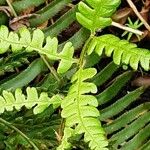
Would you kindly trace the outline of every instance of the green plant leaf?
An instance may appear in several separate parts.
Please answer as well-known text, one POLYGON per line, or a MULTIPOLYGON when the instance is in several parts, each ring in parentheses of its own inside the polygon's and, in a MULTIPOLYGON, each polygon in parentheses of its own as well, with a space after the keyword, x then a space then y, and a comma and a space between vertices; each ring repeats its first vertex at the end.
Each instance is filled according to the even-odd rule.
POLYGON ((70 88, 69 92, 67 96, 63 101, 61 105, 63 109, 61 114, 63 118, 66 118, 65 128, 72 128, 75 126, 74 132, 77 134, 84 134, 84 140, 85 142, 89 142, 89 147, 94 150, 106 150, 107 148, 108 143, 105 136, 105 133, 100 123, 97 119, 98 116, 99 118, 99 113, 97 109, 95 107, 99 106, 98 105, 97 99, 93 96, 87 93, 95 93, 97 92, 97 88, 95 84, 88 82, 86 82, 86 80, 92 78, 96 73, 96 69, 92 68, 87 68, 89 69, 79 69, 72 78, 72 80, 71 80, 73 84, 70 88))
POLYGON ((11 89, 13 91, 17 89, 15 88, 22 88, 22 87, 27 85, 29 83, 38 75, 42 72, 46 70, 47 69, 45 64, 41 59, 37 59, 31 63, 27 69, 26 69, 16 76, 3 82, 1 80, 0 89, 3 90, 9 90, 11 89))
POLYGON ((132 72, 126 72, 122 74, 116 78, 114 83, 112 84, 102 92, 98 95, 97 96, 98 102, 100 105, 105 104, 109 101, 109 102, 114 99, 111 98, 114 98, 123 87, 125 84, 126 83, 130 80, 133 74, 132 72))
POLYGON ((95 32, 96 30, 101 29, 107 26, 110 26, 112 21, 110 17, 111 17, 114 12, 115 12, 117 7, 119 6, 120 2, 120 0, 86 0, 87 4, 84 2, 80 2, 78 6, 79 12, 76 13, 76 16, 79 23, 88 29, 92 31, 90 32, 95 32))
POLYGON ((113 35, 105 35, 98 37, 94 37, 91 42, 88 49, 88 54, 91 54, 94 50, 98 55, 102 55, 103 51, 105 51, 106 56, 111 57, 113 54, 113 59, 114 63, 118 65, 123 64, 129 65, 135 70, 137 70, 140 62, 141 67, 145 70, 148 71, 149 69, 150 53, 149 50, 141 48, 138 48, 136 44, 129 43, 127 40, 121 40, 117 37, 113 35))
POLYGON ((19 1, 14 1, 12 4, 13 8, 14 6, 15 11, 19 13, 31 7, 36 7, 40 5, 46 1, 44 0, 38 0, 34 1, 28 0, 21 0, 19 1))
POLYGON ((102 70, 93 77, 92 80, 97 86, 100 86, 104 83, 116 72, 119 67, 120 66, 118 66, 112 62, 108 65, 102 70))
POLYGON ((43 30, 43 31, 45 35, 46 36, 50 35, 51 37, 55 37, 59 35, 59 33, 60 33, 65 29, 76 20, 76 16, 75 15, 76 11, 76 7, 74 7, 71 9, 58 19, 55 23, 48 27, 43 30))
POLYGON ((26 28, 22 28, 19 30, 19 34, 12 32, 9 33, 8 28, 5 26, 1 26, 0 29, 0 53, 2 54, 6 52, 9 48, 10 47, 13 52, 17 52, 23 49, 24 47, 27 52, 36 51, 40 54, 46 55, 50 60, 60 60, 60 63, 58 67, 58 73, 63 73, 67 71, 71 66, 72 64, 77 62, 77 60, 73 58, 74 49, 71 43, 70 42, 66 43, 62 51, 63 52, 58 53, 57 50, 58 46, 58 42, 57 38, 51 38, 49 35, 46 39, 46 43, 44 43, 44 34, 41 30, 37 29, 33 31, 33 33, 32 38, 28 29, 26 28))
MULTIPOLYGON (((115 150, 116 149, 126 149, 134 150, 139 148, 143 150, 144 150, 145 147, 148 148, 149 140, 150 133, 148 132, 149 128, 149 117, 150 103, 145 101, 142 97, 141 95, 145 90, 145 88, 141 87, 132 91, 125 91, 126 87, 122 90, 121 91, 121 87, 125 86, 127 81, 132 77, 133 72, 128 71, 116 77, 111 84, 104 90, 103 92, 99 86, 99 93, 97 97, 99 101, 99 105, 101 109, 100 112, 101 112, 100 119, 104 124, 103 126, 109 138, 109 149, 115 150)), ((103 73, 103 69, 99 74, 103 73)), ((108 65, 106 68, 110 66, 108 65)))
POLYGON ((60 144, 58 148, 57 146, 57 150, 63 150, 68 149, 69 150, 71 147, 72 146, 71 143, 68 142, 68 139, 72 136, 74 135, 74 130, 70 128, 67 128, 67 126, 64 130, 64 134, 61 145, 60 144))
POLYGON ((54 16, 55 15, 71 1, 72 0, 55 0, 53 1, 46 6, 40 10, 34 13, 38 14, 33 17, 29 19, 30 25, 32 27, 36 27, 41 24, 43 23, 54 16))
POLYGON ((6 109, 7 111, 11 111, 15 108, 16 110, 20 110, 22 106, 24 106, 29 109, 35 106, 33 110, 34 114, 37 114, 43 112, 48 106, 52 104, 55 105, 60 105, 61 99, 59 95, 56 95, 51 98, 48 97, 47 93, 41 93, 39 97, 36 88, 32 88, 28 87, 26 90, 27 94, 27 97, 25 97, 24 93, 23 95, 21 89, 16 89, 15 94, 15 96, 10 92, 4 90, 2 94, 2 96, 0 96, 0 113, 3 113, 6 109))
POLYGON ((138 98, 139 98, 140 95, 144 92, 144 88, 142 87, 136 90, 131 92, 118 100, 117 102, 113 103, 114 104, 100 111, 102 112, 101 117, 100 115, 101 120, 106 120, 104 119, 109 118, 117 114, 122 111, 133 102, 138 98))

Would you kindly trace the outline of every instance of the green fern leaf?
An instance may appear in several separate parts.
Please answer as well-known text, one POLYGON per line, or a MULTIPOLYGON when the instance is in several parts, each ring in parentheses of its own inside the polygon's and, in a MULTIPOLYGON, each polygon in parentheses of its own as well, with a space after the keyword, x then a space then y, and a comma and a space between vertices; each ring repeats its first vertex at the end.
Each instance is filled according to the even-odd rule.
POLYGON ((26 90, 27 94, 27 97, 25 97, 24 93, 23 95, 21 89, 16 89, 15 94, 15 96, 10 92, 4 90, 2 94, 2 96, 0 96, 0 113, 2 113, 6 110, 9 111, 13 111, 14 107, 16 110, 20 110, 22 106, 24 106, 29 109, 35 106, 33 110, 34 114, 36 114, 40 113, 46 109, 49 105, 53 104, 53 107, 56 107, 60 105, 61 99, 59 95, 56 95, 51 98, 48 97, 47 93, 41 93, 39 97, 36 88, 33 87, 31 88, 28 87, 26 90))
POLYGON ((85 27, 93 32, 94 32, 99 29, 103 28, 107 26, 110 26, 112 21, 110 17, 111 17, 114 12, 115 12, 117 7, 119 6, 120 2, 120 0, 86 0, 87 4, 84 2, 80 2, 78 6, 79 12, 76 13, 76 16, 79 23, 85 27))
POLYGON ((97 117, 99 117, 99 112, 95 107, 99 106, 98 105, 97 99, 93 96, 88 94, 89 93, 95 93, 97 92, 97 88, 95 84, 85 81, 86 80, 92 78, 96 73, 96 69, 92 68, 89 68, 84 70, 80 68, 72 78, 72 82, 73 84, 70 88, 69 92, 67 96, 64 100, 61 105, 63 109, 62 112, 62 117, 67 119, 66 120, 66 128, 72 128, 75 126, 74 130, 75 134, 84 134, 84 138, 85 142, 89 142, 89 147, 94 150, 107 150, 106 145, 107 147, 108 143, 106 139, 104 130, 103 130, 97 117))
POLYGON ((63 48, 62 52, 58 53, 57 50, 58 46, 58 42, 57 38, 53 38, 51 39, 49 35, 46 39, 46 44, 45 42, 44 33, 39 29, 34 30, 32 36, 31 34, 27 28, 21 28, 19 31, 19 33, 11 32, 9 34, 8 28, 5 26, 1 26, 0 29, 0 54, 2 54, 6 52, 10 47, 12 51, 12 52, 16 52, 20 51, 24 48, 27 52, 36 51, 40 54, 44 54, 45 55, 51 60, 60 60, 60 63, 58 67, 58 73, 63 73, 67 71, 72 65, 72 64, 77 62, 77 60, 73 58, 74 50, 72 43, 69 42, 65 44, 64 48, 63 48))
POLYGON ((94 50, 98 55, 102 55, 103 51, 105 51, 106 56, 111 57, 111 55, 113 55, 113 59, 114 63, 118 65, 123 64, 129 65, 135 70, 137 70, 140 62, 141 67, 145 70, 149 70, 150 52, 149 50, 141 48, 137 48, 137 45, 135 44, 130 43, 126 40, 121 40, 117 37, 113 35, 103 35, 105 36, 95 37, 93 38, 89 46, 88 50, 88 54, 91 54, 94 50))
POLYGON ((71 146, 72 146, 71 143, 69 143, 68 139, 74 135, 74 130, 68 127, 67 126, 64 130, 64 134, 61 145, 60 144, 58 148, 57 146, 57 150, 70 150, 71 146))

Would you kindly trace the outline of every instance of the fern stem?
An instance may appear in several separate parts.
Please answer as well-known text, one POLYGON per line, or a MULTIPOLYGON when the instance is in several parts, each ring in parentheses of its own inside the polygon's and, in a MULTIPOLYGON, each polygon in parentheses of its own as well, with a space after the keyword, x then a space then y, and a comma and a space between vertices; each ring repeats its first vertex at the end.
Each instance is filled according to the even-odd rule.
POLYGON ((124 30, 127 31, 131 32, 137 35, 141 35, 139 36, 143 35, 143 32, 139 30, 134 29, 129 27, 127 27, 116 22, 113 22, 113 20, 111 25, 124 30))
POLYGON ((85 43, 81 52, 79 63, 80 68, 82 68, 84 64, 84 57, 88 46, 90 42, 93 37, 93 35, 92 33, 85 43))
POLYGON ((63 118, 62 117, 60 126, 58 130, 58 135, 57 139, 59 143, 60 144, 61 144, 63 136, 64 126, 65 128, 65 122, 63 118), (60 139, 59 140, 59 138, 60 138, 60 139))
POLYGON ((6 1, 10 8, 15 18, 16 16, 17 18, 17 14, 14 9, 9 0, 6 0, 6 1))
POLYGON ((5 120, 1 118, 0 117, 0 122, 12 129, 19 133, 32 147, 36 150, 40 150, 39 149, 28 137, 17 128, 10 123, 5 120))
POLYGON ((54 68, 51 66, 50 65, 46 59, 43 55, 40 55, 46 65, 50 71, 59 83, 61 82, 61 78, 60 80, 59 76, 54 68))

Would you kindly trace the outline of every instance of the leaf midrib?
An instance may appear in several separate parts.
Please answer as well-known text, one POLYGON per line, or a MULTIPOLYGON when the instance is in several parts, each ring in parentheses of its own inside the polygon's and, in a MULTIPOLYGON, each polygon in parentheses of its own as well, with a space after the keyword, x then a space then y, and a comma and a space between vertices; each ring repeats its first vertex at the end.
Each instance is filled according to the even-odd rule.
POLYGON ((63 59, 67 61, 69 61, 73 63, 76 63, 77 61, 77 59, 72 59, 74 58, 67 59, 70 57, 64 57, 63 54, 60 58, 59 53, 57 54, 59 55, 51 54, 44 52, 42 48, 37 48, 32 46, 17 42, 10 41, 0 37, 0 39, 9 43, 10 44, 14 44, 21 45, 21 46, 26 48, 29 47, 30 47, 34 50, 38 52, 44 53, 44 54, 52 56, 50 57, 55 57, 59 60, 63 59))
POLYGON ((80 121, 82 124, 82 125, 84 128, 87 134, 88 133, 89 134, 91 138, 97 145, 99 148, 99 143, 97 143, 97 140, 96 142, 92 135, 85 126, 84 124, 84 120, 83 122, 81 115, 82 117, 80 110, 80 95, 81 97, 80 91, 81 81, 82 83, 81 78, 81 67, 78 74, 78 82, 77 80, 78 84, 77 89, 78 87, 77 92, 77 99, 76 97, 77 101, 77 104, 78 116, 80 120, 80 121))
MULTIPOLYGON (((31 104, 36 103, 33 105, 41 103, 42 104, 48 104, 46 103, 50 102, 50 99, 49 101, 42 101, 44 100, 40 101, 36 100, 38 101, 30 101, 26 100, 18 103, 14 103, 18 101, 14 101, 11 103, 7 103, 6 99, 5 101, 4 108, 12 106, 21 106, 21 107, 25 105, 26 107, 26 104, 31 104)), ((31 107, 33 107, 32 104, 31 107)), ((48 103, 50 104, 52 103, 48 103)))

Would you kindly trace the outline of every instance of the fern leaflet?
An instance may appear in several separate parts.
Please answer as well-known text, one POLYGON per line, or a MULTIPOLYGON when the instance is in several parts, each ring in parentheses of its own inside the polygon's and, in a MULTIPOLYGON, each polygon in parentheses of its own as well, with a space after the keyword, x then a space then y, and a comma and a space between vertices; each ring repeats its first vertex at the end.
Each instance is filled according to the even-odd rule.
POLYGON ((15 94, 15 96, 10 92, 4 90, 2 94, 4 96, 0 96, 0 113, 2 113, 6 110, 9 111, 13 111, 13 108, 17 109, 15 110, 20 110, 22 106, 24 106, 29 109, 35 106, 33 110, 34 114, 36 114, 40 113, 46 109, 49 105, 53 104, 53 107, 58 107, 60 105, 61 101, 61 99, 59 95, 56 95, 51 98, 48 97, 47 93, 41 93, 39 97, 36 88, 32 87, 33 88, 28 87, 26 90, 27 94, 27 97, 25 97, 24 93, 23 95, 21 89, 16 89, 15 94))
MULTIPOLYGON (((74 84, 71 86, 67 96, 64 100, 61 105, 63 109, 62 112, 62 117, 66 119, 65 126, 65 127, 69 132, 69 128, 74 129, 74 133, 78 135, 83 133, 84 135, 84 140, 85 142, 89 142, 89 147, 94 150, 107 150, 106 146, 108 145, 108 141, 106 139, 104 130, 103 130, 97 117, 99 117, 99 112, 95 107, 99 106, 98 105, 97 99, 93 96, 88 94, 89 93, 95 93, 97 92, 97 88, 95 84, 85 81, 86 80, 92 78, 96 73, 96 69, 92 68, 84 69, 84 70, 80 68, 75 74, 72 78, 72 82, 74 84)), ((65 142, 63 141, 62 143, 67 143, 65 138, 64 137, 65 142)))
POLYGON ((128 65, 128 64, 135 70, 137 70, 140 62, 142 68, 145 70, 149 70, 150 54, 149 50, 141 48, 137 48, 137 45, 132 43, 130 43, 126 40, 121 40, 117 37, 113 35, 105 35, 98 37, 94 37, 89 45, 88 52, 88 54, 91 54, 94 50, 98 55, 102 55, 103 51, 105 51, 106 56, 111 57, 112 54, 113 56, 113 60, 115 64, 120 65, 121 63, 124 64, 128 65))
POLYGON ((58 42, 57 38, 52 38, 51 40, 50 36, 47 37, 45 42, 44 33, 39 29, 37 29, 33 31, 33 35, 31 37, 31 34, 27 28, 21 28, 18 33, 13 32, 9 32, 7 27, 5 26, 1 26, 0 29, 0 54, 2 54, 6 52, 10 47, 13 52, 17 52, 23 49, 24 48, 27 52, 36 51, 40 54, 42 54, 46 55, 49 59, 54 60, 61 60, 57 69, 58 73, 63 73, 67 71, 71 66, 72 64, 77 62, 77 60, 73 58, 72 58, 74 53, 74 49, 71 42, 66 43, 62 51, 63 52, 58 53, 57 50, 58 46, 58 42))
POLYGON ((74 130, 68 127, 65 127, 64 132, 63 130, 64 134, 62 140, 61 145, 58 146, 60 147, 57 147, 57 150, 70 150, 72 146, 68 139, 69 139, 74 136, 74 130))
POLYGON ((76 16, 79 23, 85 27, 93 32, 101 28, 107 27, 105 26, 110 26, 112 22, 111 18, 110 18, 114 12, 115 12, 117 7, 119 6, 120 2, 120 0, 86 0, 87 4, 84 2, 80 2, 78 6, 79 12, 76 13, 76 16))

